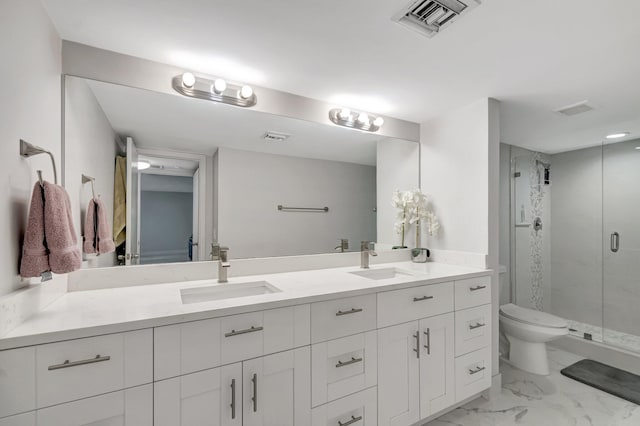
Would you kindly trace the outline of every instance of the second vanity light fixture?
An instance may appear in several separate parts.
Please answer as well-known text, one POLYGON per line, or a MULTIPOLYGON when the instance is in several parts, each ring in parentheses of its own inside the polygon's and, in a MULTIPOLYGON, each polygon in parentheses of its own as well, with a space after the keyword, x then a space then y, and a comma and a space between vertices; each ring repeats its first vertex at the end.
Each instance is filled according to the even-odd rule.
POLYGON ((178 92, 185 96, 214 101, 242 107, 251 107, 257 104, 257 98, 251 86, 231 84, 220 78, 213 80, 197 77, 190 72, 186 72, 181 75, 173 77, 172 82, 172 87, 178 92))
POLYGON ((384 119, 379 116, 373 116, 365 112, 361 112, 353 111, 347 108, 334 108, 329 111, 329 118, 334 124, 370 132, 375 132, 379 130, 384 123, 384 119))

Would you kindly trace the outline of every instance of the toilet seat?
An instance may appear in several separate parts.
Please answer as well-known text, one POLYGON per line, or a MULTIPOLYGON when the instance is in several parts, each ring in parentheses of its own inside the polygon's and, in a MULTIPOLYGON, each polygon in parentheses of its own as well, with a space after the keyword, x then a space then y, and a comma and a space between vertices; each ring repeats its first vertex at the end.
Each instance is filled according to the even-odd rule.
POLYGON ((554 315, 539 311, 525 308, 510 303, 500 307, 500 315, 510 319, 521 323, 545 327, 562 329, 568 327, 567 321, 554 315))

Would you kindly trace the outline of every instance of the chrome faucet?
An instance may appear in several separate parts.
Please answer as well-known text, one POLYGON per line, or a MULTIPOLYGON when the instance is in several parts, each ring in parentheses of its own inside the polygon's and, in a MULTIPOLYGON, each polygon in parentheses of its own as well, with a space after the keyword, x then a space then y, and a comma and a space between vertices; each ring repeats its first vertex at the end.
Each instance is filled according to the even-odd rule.
POLYGON ((219 247, 218 271, 218 283, 227 283, 228 279, 227 275, 229 267, 231 266, 228 260, 228 255, 229 247, 219 247))
POLYGON ((340 253, 344 253, 345 251, 349 249, 349 240, 347 239, 340 239, 340 245, 337 246, 333 249, 339 251, 340 253))
POLYGON ((377 254, 371 247, 372 244, 376 244, 374 242, 366 241, 361 241, 361 268, 365 269, 369 269, 369 264, 370 256, 377 256, 377 254))

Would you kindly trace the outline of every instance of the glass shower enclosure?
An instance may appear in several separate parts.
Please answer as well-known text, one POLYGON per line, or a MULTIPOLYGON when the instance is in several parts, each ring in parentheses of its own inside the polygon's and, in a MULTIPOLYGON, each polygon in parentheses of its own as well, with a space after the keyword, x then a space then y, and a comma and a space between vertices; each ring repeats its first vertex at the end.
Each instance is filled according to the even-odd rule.
POLYGON ((510 146, 510 278, 511 301, 520 306, 549 312, 568 320, 573 335, 640 353, 640 139, 548 155, 510 146))

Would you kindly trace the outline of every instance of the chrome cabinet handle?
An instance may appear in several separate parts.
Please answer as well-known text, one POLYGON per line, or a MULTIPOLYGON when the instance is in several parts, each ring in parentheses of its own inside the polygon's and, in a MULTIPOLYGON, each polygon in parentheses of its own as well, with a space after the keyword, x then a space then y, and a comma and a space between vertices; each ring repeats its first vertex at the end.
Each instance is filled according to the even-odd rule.
POLYGON ((232 392, 231 399, 231 405, 230 403, 231 411, 231 418, 235 420, 236 414, 236 380, 232 378, 231 385, 231 394, 232 392))
POLYGON ((251 382, 252 380, 253 388, 253 396, 251 399, 253 403, 253 412, 257 412, 258 403, 258 399, 257 378, 257 374, 254 373, 251 382))
POLYGON ((482 285, 477 285, 479 286, 471 287, 468 289, 471 291, 477 291, 483 289, 484 289, 488 286, 482 285))
POLYGON ((358 312, 362 312, 364 310, 361 308, 354 308, 352 309, 347 311, 343 311, 339 310, 336 314, 336 316, 340 316, 358 313, 358 312))
POLYGON ((476 374, 486 369, 484 368, 486 367, 478 367, 475 369, 469 369, 469 374, 472 375, 476 374))
POLYGON ((241 330, 235 331, 237 330, 232 330, 231 332, 225 333, 225 337, 231 337, 235 336, 254 332, 261 331, 265 328, 261 326, 255 327, 257 326, 252 326, 248 329, 241 330))
POLYGON ((338 368, 350 365, 364 361, 363 360, 363 358, 358 358, 352 357, 351 360, 344 362, 343 362, 339 360, 335 367, 338 368))
POLYGON ((424 333, 426 337, 427 341, 426 345, 423 347, 427 349, 427 355, 430 355, 430 328, 427 328, 427 329, 424 333))
POLYGON ((420 357, 420 336, 419 329, 413 336, 415 339, 416 337, 416 348, 412 350, 415 352, 416 352, 418 360, 420 357))
POLYGON ((469 329, 472 330, 482 327, 483 327, 487 324, 481 323, 477 323, 474 325, 469 325, 469 329))
POLYGON ((620 237, 619 233, 614 231, 611 235, 611 241, 610 239, 611 245, 611 251, 615 253, 619 251, 620 237))
POLYGON ((76 361, 72 361, 66 360, 63 363, 49 366, 47 370, 54 370, 67 368, 95 363, 102 362, 110 360, 110 356, 106 356, 96 355, 96 357, 94 358, 76 361))
POLYGON ((341 426, 348 426, 353 424, 361 420, 362 420, 363 417, 361 416, 356 417, 352 415, 350 420, 346 421, 347 422, 338 421, 338 425, 341 426))
POLYGON ((427 300, 432 299, 435 297, 433 296, 425 296, 421 297, 414 297, 413 300, 415 302, 427 300))

